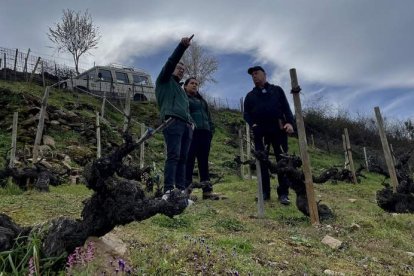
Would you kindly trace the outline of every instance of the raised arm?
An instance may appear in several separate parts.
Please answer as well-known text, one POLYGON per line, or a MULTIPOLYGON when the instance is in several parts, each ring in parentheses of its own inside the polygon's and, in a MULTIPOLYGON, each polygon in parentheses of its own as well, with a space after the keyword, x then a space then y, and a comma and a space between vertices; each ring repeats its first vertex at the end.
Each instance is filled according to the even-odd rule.
POLYGON ((157 82, 165 82, 169 80, 172 75, 174 71, 176 66, 182 57, 185 51, 190 45, 192 43, 190 43, 192 36, 190 37, 191 38, 187 37, 182 38, 180 42, 172 54, 168 59, 161 71, 157 79, 157 82))

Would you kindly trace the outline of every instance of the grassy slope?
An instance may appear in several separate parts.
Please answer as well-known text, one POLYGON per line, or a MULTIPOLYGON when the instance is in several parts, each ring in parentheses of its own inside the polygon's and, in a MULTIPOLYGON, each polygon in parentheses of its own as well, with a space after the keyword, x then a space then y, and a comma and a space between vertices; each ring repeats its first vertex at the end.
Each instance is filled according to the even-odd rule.
MULTIPOLYGON (((229 139, 237 141, 228 131, 228 127, 240 121, 240 115, 228 112, 214 113, 218 128, 213 142, 212 155, 213 171, 227 173, 224 182, 215 186, 215 191, 226 195, 229 199, 217 201, 198 201, 183 214, 172 219, 159 215, 147 220, 115 228, 113 232, 129 245, 127 261, 145 274, 184 274, 193 275, 204 271, 208 274, 230 274, 237 271, 242 275, 274 275, 279 273, 283 275, 320 275, 326 269, 357 275, 409 275, 414 270, 414 260, 404 252, 409 251, 414 252, 414 223, 413 216, 406 214, 394 215, 383 212, 375 203, 375 193, 381 186, 382 178, 373 174, 366 174, 367 178, 357 185, 343 183, 319 185, 315 186, 317 197, 334 209, 337 216, 335 220, 316 227, 311 226, 308 219, 298 212, 294 206, 283 207, 274 199, 265 205, 265 219, 256 219, 257 206, 254 201, 256 189, 255 181, 241 181, 226 166, 238 150, 227 145, 229 139), (343 249, 333 250, 320 242, 327 233, 345 242, 343 249), (360 229, 351 228, 352 223, 360 224, 360 229), (349 202, 350 198, 357 200, 353 203, 349 202)), ((43 194, 33 191, 12 195, 0 189, 0 211, 12 216, 18 223, 28 225, 41 222, 60 215, 78 218, 82 207, 81 201, 92 194, 82 185, 63 185, 59 187, 51 187, 51 193, 43 194)), ((325 153, 318 150, 310 150, 311 161, 315 171, 342 162, 341 156, 325 153)), ((155 107, 134 105, 135 114, 149 125, 154 119, 155 107)), ((159 136, 148 143, 154 152, 146 160, 162 161, 163 139, 159 136)), ((71 94, 52 93, 51 103, 59 106, 66 101, 73 101, 71 94)), ((3 129, 0 133, 0 150, 4 151, 10 138, 8 133, 3 129)), ((11 86, 13 90, 41 94, 43 89, 11 86)), ((291 152, 298 152, 296 139, 290 139, 291 152)), ((122 120, 108 110, 108 117, 114 122, 122 120)), ((96 263, 89 266, 86 271, 99 270, 100 264, 96 263)), ((85 101, 99 107, 99 102, 86 97, 85 101)), ((0 88, 12 85, 0 82, 0 88)), ((201 197, 200 190, 194 193, 201 197)), ((64 143, 64 138, 56 142, 64 143)), ((273 188, 273 198, 277 197, 273 188)), ((73 133, 73 139, 79 138, 73 133)))

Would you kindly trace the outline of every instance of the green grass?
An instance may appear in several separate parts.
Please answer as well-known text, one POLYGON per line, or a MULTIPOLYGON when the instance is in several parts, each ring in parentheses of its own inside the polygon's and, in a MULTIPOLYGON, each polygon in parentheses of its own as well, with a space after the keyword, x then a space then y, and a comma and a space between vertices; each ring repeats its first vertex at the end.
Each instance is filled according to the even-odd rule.
MULTIPOLYGON (((199 200, 182 214, 173 218, 157 215, 147 220, 116 227, 112 232, 126 243, 128 250, 124 257, 136 270, 139 275, 235 275, 236 270, 241 275, 320 275, 327 269, 351 275, 412 275, 414 271, 414 259, 405 252, 414 252, 414 222, 412 214, 388 214, 378 207, 375 198, 376 191, 382 188, 383 177, 367 172, 360 184, 338 183, 315 184, 315 199, 330 206, 335 213, 335 218, 317 227, 311 225, 309 219, 296 209, 295 205, 283 206, 276 201, 275 179, 271 180, 272 186, 272 200, 265 203, 265 217, 258 220, 255 199, 257 187, 255 180, 241 180, 236 174, 237 167, 233 160, 238 152, 237 128, 242 125, 241 114, 236 112, 215 112, 212 116, 217 126, 211 153, 211 168, 213 173, 225 173, 224 180, 213 187, 215 192, 225 195, 227 199, 216 201, 199 200), (334 250, 320 242, 327 233, 344 243, 341 249, 334 250), (350 226, 357 223, 360 228, 350 226)), ((33 225, 60 216, 79 218, 83 206, 81 202, 92 195, 84 185, 63 185, 50 188, 50 192, 22 191, 10 185, 0 190, 0 211, 10 216, 20 225, 33 225)), ((318 175, 322 169, 343 164, 342 153, 328 153, 318 149, 309 149, 313 172, 318 175)), ((146 164, 156 163, 157 169, 162 170, 164 158, 163 135, 158 134, 147 143, 146 164)), ((82 143, 94 148, 79 133, 72 131, 65 132, 50 128, 47 132, 55 138, 57 151, 64 150, 69 144, 82 143)), ((132 103, 133 118, 153 127, 159 123, 155 104, 142 104, 132 103)), ((111 125, 103 128, 107 141, 120 142, 118 127, 122 125, 122 116, 107 107, 107 118, 111 125)), ((98 252, 95 262, 84 268, 73 269, 74 275, 85 275, 104 270, 109 272, 105 257, 98 252)), ((64 109, 77 98, 76 94, 55 90, 51 95, 50 104, 64 109)), ((43 92, 42 88, 0 81, 0 89, 18 90, 41 98, 43 92)), ((0 133, 0 155, 4 156, 10 141, 10 134, 2 129, 0 133)), ((100 102, 84 95, 79 95, 79 103, 92 106, 96 110, 100 110, 100 102)), ((289 141, 290 152, 299 153, 297 140, 292 137, 289 141)), ((81 113, 89 120, 93 120, 92 112, 82 109, 81 113)), ((133 132, 136 137, 140 132, 138 125, 133 125, 133 132)), ((193 193, 201 200, 201 191, 197 190, 193 193)), ((295 201, 295 195, 291 192, 290 200, 295 201)), ((12 101, 17 107, 19 102, 17 98, 12 101)), ((132 157, 137 159, 140 155, 134 152, 132 157)), ((5 119, 12 122, 10 115, 5 119)))

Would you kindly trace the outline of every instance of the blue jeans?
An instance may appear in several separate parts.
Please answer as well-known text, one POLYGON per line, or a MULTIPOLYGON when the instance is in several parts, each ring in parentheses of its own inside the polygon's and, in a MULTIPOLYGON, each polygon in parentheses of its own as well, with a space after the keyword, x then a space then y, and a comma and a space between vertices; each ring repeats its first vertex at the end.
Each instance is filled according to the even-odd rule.
POLYGON ((191 125, 183 121, 175 118, 173 123, 165 129, 163 130, 164 138, 166 143, 167 149, 167 158, 165 162, 164 173, 164 192, 174 189, 174 184, 176 188, 181 190, 185 190, 185 177, 186 173, 185 171, 188 151, 191 143, 193 132, 191 125))

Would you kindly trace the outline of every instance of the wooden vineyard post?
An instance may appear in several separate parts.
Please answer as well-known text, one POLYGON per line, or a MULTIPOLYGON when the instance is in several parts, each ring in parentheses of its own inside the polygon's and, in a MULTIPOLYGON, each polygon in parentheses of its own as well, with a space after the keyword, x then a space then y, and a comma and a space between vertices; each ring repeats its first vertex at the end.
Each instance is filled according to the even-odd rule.
POLYGON ((398 185, 398 181, 391 152, 387 139, 384 128, 383 124, 383 120, 380 111, 379 106, 375 107, 374 106, 374 110, 376 117, 378 127, 382 145, 386 162, 388 169, 391 181, 393 187, 393 191, 395 194, 398 185))
POLYGON ((104 92, 103 101, 102 99, 101 113, 101 117, 104 118, 105 110, 106 96, 106 92, 104 92))
MULTIPOLYGON (((246 122, 246 159, 249 160, 251 159, 251 149, 250 128, 249 126, 246 122)), ((240 110, 243 117, 244 109, 244 101, 243 96, 240 100, 240 110)), ((252 178, 251 170, 249 164, 247 167, 248 179, 251 180, 252 178)))
MULTIPOLYGON (((144 168, 145 164, 145 143, 142 143, 140 146, 140 167, 141 169, 144 168)), ((143 136, 146 130, 145 124, 142 123, 141 126, 141 137, 143 136)))
POLYGON ((14 69, 13 67, 14 73, 14 79, 17 80, 17 61, 18 53, 18 49, 16 48, 15 56, 14 65, 14 69))
POLYGON ((357 184, 357 180, 356 176, 354 163, 353 160, 351 147, 348 130, 347 128, 344 129, 344 133, 346 144, 346 150, 349 161, 350 167, 352 174, 352 176, 354 184, 357 184))
POLYGON ((4 53, 4 58, 3 62, 4 60, 4 65, 3 70, 4 80, 6 80, 6 68, 7 66, 6 53, 4 53))
POLYGON ((96 130, 97 146, 97 158, 100 158, 101 156, 101 136, 100 125, 99 116, 99 112, 96 112, 96 130))
POLYGON ((342 136, 343 148, 345 160, 344 169, 349 169, 350 167, 349 162, 349 158, 347 148, 345 135, 343 133, 342 136))
POLYGON ((292 68, 290 72, 292 91, 295 109, 296 120, 298 132, 299 144, 302 162, 303 164, 303 170, 305 178, 305 182, 308 204, 311 222, 313 224, 319 224, 319 218, 318 211, 315 199, 311 169, 310 162, 308 154, 306 136, 303 117, 301 104, 299 92, 301 91, 298 81, 296 73, 296 69, 292 68))
MULTIPOLYGON (((250 160, 251 158, 251 142, 250 131, 250 127, 246 122, 246 156, 247 160, 250 160)), ((247 166, 248 172, 248 179, 250 180, 252 179, 252 175, 250 165, 247 166)))
POLYGON ((260 162, 256 157, 256 171, 258 191, 257 197, 258 199, 258 218, 263 218, 264 216, 264 204, 263 191, 262 182, 261 167, 260 162))
POLYGON ((366 165, 366 169, 369 173, 369 165, 367 156, 366 147, 363 147, 364 156, 366 165))
POLYGON ((50 86, 46 87, 44 95, 42 101, 42 105, 40 110, 39 119, 36 135, 35 140, 33 151, 33 163, 37 163, 39 147, 43 135, 44 121, 47 107, 47 103, 49 95, 49 92, 50 86))
POLYGON ((41 58, 39 56, 32 72, 30 76, 29 83, 31 83, 33 79, 35 73, 37 69, 37 67, 39 63, 41 58))
POLYGON ((10 159, 9 168, 13 168, 14 167, 16 151, 17 143, 17 134, 18 116, 18 112, 14 112, 13 117, 12 136, 12 142, 10 155, 10 159))
POLYGON ((23 71, 24 71, 25 79, 26 83, 28 80, 27 69, 27 65, 30 52, 30 48, 29 47, 25 60, 24 67, 23 71))
POLYGON ((47 86, 46 85, 45 83, 44 68, 44 61, 42 61, 41 65, 41 69, 42 79, 43 87, 47 86))
POLYGON ((315 145, 314 138, 313 134, 311 134, 311 138, 312 148, 315 149, 315 145))
MULTIPOLYGON (((244 149, 243 145, 244 143, 243 139, 242 128, 240 127, 238 131, 239 139, 240 155, 240 159, 243 163, 245 161, 244 158, 244 149)), ((240 169, 241 178, 244 179, 244 166, 245 165, 241 164, 240 169)))
POLYGON ((123 132, 127 131, 129 125, 130 117, 130 92, 128 89, 128 92, 126 94, 125 104, 124 115, 125 116, 124 121, 123 132))
POLYGON ((391 144, 389 144, 392 158, 394 166, 396 165, 395 153, 393 147, 393 145, 391 144))

